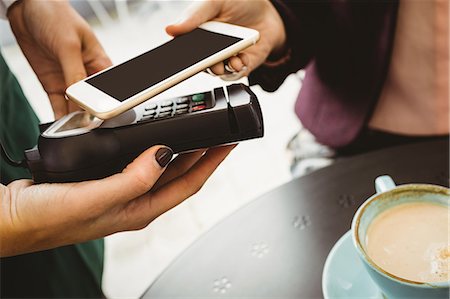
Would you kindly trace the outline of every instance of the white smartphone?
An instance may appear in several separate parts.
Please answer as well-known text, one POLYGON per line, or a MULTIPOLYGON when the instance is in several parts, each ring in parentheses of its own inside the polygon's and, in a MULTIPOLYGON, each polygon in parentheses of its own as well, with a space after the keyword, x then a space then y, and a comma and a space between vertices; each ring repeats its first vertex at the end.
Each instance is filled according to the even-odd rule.
POLYGON ((123 63, 106 69, 68 87, 66 91, 67 97, 92 114, 102 119, 108 119, 118 115, 153 97, 171 87, 221 61, 225 60, 257 42, 260 34, 255 30, 230 24, 212 21, 203 24, 193 31, 175 38, 160 46, 123 63))

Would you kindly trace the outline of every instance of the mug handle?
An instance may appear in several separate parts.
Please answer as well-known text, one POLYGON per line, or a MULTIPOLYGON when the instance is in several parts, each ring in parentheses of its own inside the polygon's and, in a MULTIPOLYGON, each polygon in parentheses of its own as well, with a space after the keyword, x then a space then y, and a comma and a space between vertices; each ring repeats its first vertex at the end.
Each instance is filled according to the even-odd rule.
POLYGON ((384 176, 380 176, 375 179, 375 187, 377 194, 380 193, 388 191, 396 187, 395 183, 392 178, 388 175, 382 175, 384 176))

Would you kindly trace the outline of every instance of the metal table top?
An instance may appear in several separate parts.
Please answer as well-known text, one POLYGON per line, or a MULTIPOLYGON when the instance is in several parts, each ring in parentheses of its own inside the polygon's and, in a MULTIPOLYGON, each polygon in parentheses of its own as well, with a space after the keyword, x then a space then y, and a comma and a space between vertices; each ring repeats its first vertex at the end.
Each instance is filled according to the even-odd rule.
POLYGON ((322 271, 327 255, 334 244, 350 227, 353 214, 362 202, 374 193, 374 179, 380 175, 389 174, 397 184, 412 183, 430 183, 449 186, 449 149, 448 140, 442 140, 408 145, 386 149, 341 160, 330 166, 294 180, 256 199, 229 216, 203 235, 178 257, 154 282, 144 294, 143 298, 322 298, 321 281, 322 271))

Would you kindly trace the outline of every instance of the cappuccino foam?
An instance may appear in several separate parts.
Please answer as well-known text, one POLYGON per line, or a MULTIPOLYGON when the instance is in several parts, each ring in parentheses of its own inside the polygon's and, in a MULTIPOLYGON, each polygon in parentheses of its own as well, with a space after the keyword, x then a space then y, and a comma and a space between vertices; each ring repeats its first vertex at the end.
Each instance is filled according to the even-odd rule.
POLYGON ((402 278, 418 282, 440 282, 449 281, 450 255, 450 208, 432 203, 404 203, 387 210, 379 214, 369 226, 366 236, 366 251, 373 262, 387 272, 402 278))

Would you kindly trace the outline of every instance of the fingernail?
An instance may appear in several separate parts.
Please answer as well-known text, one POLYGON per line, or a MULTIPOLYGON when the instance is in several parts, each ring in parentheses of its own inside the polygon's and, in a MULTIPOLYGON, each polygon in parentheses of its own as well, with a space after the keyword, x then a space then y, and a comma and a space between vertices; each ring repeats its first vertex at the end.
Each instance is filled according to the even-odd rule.
POLYGON ((207 68, 205 71, 210 75, 216 77, 217 75, 213 72, 212 71, 210 68, 207 68))
POLYGON ((171 160, 173 156, 173 152, 170 148, 166 147, 161 147, 163 148, 158 149, 155 156, 156 160, 161 167, 163 168, 167 166, 167 165, 171 160))
POLYGON ((237 71, 233 68, 229 62, 224 66, 225 68, 225 70, 231 73, 236 73, 237 71))

